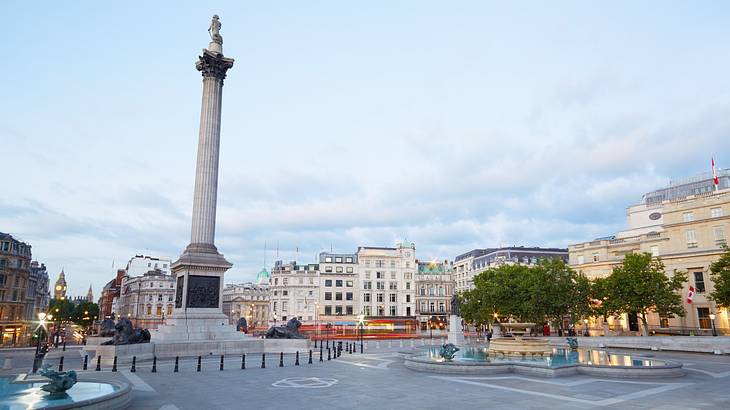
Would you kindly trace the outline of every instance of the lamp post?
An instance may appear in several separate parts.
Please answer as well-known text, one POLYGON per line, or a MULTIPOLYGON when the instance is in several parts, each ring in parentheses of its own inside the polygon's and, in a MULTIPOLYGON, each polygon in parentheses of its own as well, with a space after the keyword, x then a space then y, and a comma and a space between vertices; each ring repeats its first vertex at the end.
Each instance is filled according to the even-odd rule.
POLYGON ((713 336, 717 336, 717 333, 715 325, 715 321, 716 315, 713 313, 709 315, 709 317, 711 321, 712 328, 712 332, 713 336))
POLYGON ((589 335, 588 328, 588 319, 583 319, 584 327, 584 336, 588 336, 589 335))
POLYGON ((277 314, 275 311, 273 315, 274 321, 274 326, 278 325, 277 324, 277 314))
MULTIPOLYGON (((37 329, 37 343, 34 360, 32 373, 36 373, 40 364, 44 355, 40 355, 41 349, 41 340, 43 336, 45 329, 45 320, 48 315, 44 312, 40 312, 38 315, 39 321, 39 325, 37 329)), ((51 318, 53 317, 49 315, 51 318)))
POLYGON ((315 302, 315 340, 319 339, 319 336, 320 332, 318 318, 319 306, 318 302, 315 302))
POLYGON ((360 350, 361 355, 363 352, 363 333, 364 321, 365 315, 361 313, 362 314, 357 315, 359 332, 360 350))

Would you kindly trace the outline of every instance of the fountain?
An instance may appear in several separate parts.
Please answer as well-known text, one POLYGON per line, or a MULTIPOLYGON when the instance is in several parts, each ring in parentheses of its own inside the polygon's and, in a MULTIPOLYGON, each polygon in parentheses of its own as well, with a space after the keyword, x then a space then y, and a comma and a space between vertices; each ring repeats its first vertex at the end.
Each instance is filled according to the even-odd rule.
POLYGON ((503 323, 498 326, 507 330, 511 337, 502 336, 493 338, 490 342, 488 350, 489 354, 495 356, 500 355, 504 357, 508 356, 513 357, 544 356, 552 354, 552 349, 546 339, 526 337, 524 335, 529 333, 536 323, 503 323))

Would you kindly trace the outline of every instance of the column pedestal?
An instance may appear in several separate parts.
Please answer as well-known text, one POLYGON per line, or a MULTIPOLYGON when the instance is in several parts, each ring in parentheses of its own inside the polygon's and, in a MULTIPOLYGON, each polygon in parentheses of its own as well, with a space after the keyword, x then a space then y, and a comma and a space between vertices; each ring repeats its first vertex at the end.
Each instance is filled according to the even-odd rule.
POLYGON ((449 324, 448 339, 448 343, 451 343, 457 346, 463 346, 465 341, 464 339, 463 330, 461 323, 461 318, 456 315, 450 315, 449 324))

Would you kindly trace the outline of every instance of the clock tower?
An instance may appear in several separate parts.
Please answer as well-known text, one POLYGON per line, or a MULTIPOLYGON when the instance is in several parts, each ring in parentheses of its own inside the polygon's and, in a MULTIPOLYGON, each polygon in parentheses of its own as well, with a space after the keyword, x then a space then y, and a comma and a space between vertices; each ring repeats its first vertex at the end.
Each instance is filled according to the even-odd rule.
POLYGON ((54 289, 54 298, 62 300, 66 298, 66 294, 67 284, 65 278, 65 274, 63 268, 58 279, 55 284, 54 289))

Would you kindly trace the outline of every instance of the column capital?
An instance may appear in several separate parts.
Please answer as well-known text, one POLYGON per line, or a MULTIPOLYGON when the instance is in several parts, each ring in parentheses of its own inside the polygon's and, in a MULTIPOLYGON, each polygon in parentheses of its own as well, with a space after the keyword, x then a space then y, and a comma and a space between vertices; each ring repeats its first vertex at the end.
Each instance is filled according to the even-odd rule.
POLYGON ((233 65, 234 59, 225 57, 221 54, 204 49, 203 51, 203 55, 199 57, 198 61, 196 63, 196 69, 202 73, 203 77, 214 77, 222 80, 226 77, 226 73, 233 65))

